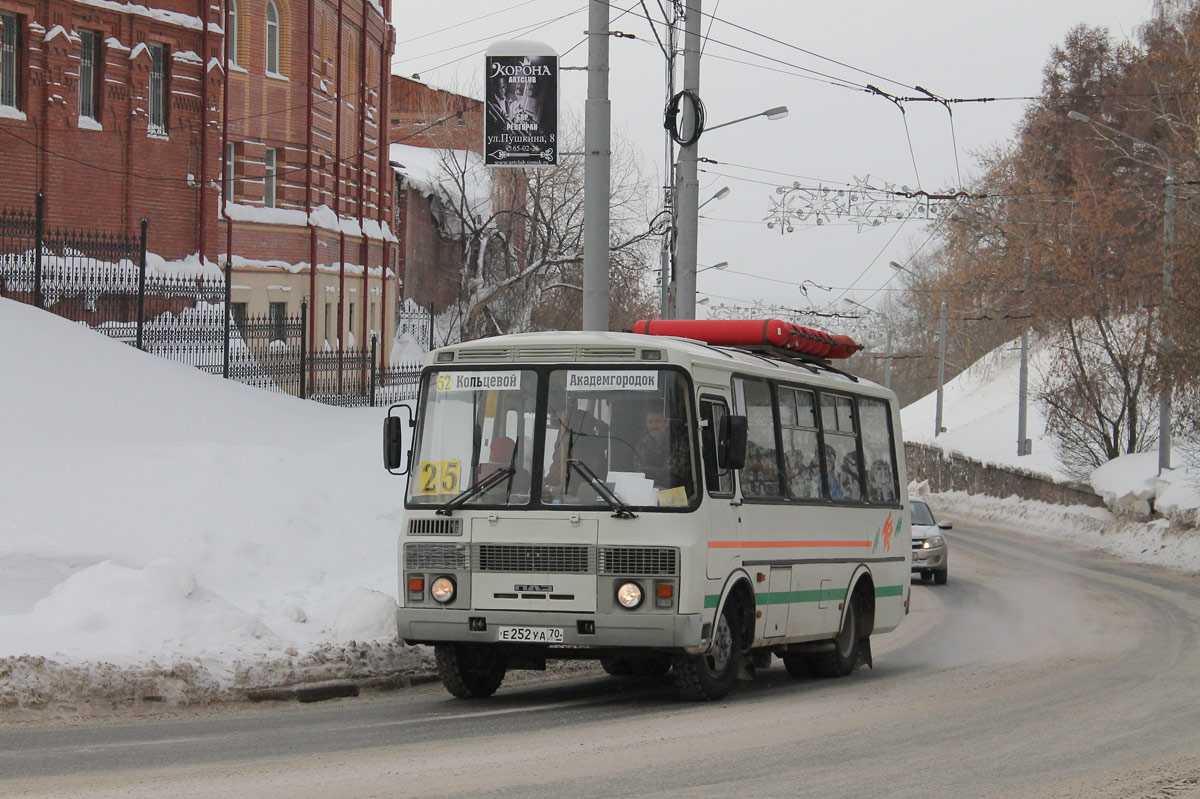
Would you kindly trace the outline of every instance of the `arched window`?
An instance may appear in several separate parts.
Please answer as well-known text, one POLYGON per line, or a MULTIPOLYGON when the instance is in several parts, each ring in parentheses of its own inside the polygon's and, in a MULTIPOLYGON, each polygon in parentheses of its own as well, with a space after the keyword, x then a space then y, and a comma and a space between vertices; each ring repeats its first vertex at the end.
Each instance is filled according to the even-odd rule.
POLYGON ((237 64, 238 44, 238 15, 237 0, 227 0, 227 23, 225 35, 225 44, 229 64, 237 64))
POLYGON ((278 74, 279 70, 279 16, 277 7, 273 0, 268 1, 266 13, 266 72, 278 74))

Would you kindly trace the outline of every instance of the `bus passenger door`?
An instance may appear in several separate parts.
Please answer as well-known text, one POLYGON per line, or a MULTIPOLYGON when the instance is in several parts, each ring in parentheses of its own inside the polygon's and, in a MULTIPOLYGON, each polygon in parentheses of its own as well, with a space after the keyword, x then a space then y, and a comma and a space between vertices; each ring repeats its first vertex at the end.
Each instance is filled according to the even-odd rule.
POLYGON ((717 457, 718 435, 722 421, 729 413, 728 402, 724 397, 713 394, 703 394, 700 401, 700 431, 701 459, 704 473, 706 518, 708 523, 708 542, 707 573, 710 578, 717 579, 725 577, 739 562, 741 550, 739 544, 741 540, 741 502, 736 498, 733 470, 719 468, 717 457))

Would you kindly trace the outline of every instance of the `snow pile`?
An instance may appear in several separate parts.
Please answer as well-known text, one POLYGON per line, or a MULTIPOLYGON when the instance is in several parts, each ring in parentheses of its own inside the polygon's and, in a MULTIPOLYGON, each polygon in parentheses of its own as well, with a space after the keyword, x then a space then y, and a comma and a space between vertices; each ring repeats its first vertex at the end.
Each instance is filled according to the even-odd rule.
POLYGON ((914 495, 925 495, 935 511, 948 514, 961 521, 997 525, 1058 542, 1065 542, 1080 549, 1101 551, 1128 561, 1180 569, 1200 575, 1200 536, 1195 529, 1181 529, 1162 519, 1149 522, 1140 522, 1116 517, 1105 509, 1080 506, 1066 506, 1028 500, 1013 496, 1004 499, 961 492, 945 492, 931 495, 917 484, 909 487, 914 495))
MULTIPOLYGON (((1057 458, 1052 442, 1046 435, 1044 418, 1035 400, 1028 401, 1026 435, 1032 441, 1032 454, 1017 456, 1020 342, 1015 339, 988 354, 944 385, 942 434, 935 438, 936 391, 901 409, 904 440, 937 446, 947 453, 957 452, 983 462, 1025 470, 1064 482, 1071 478, 1057 458)), ((1158 476, 1158 451, 1124 455, 1100 467, 1089 478, 1093 488, 1119 517, 1145 520, 1157 513, 1176 526, 1200 529, 1200 471, 1182 466, 1158 476)), ((1029 372, 1031 382, 1048 367, 1051 354, 1047 347, 1034 343, 1029 349, 1029 372)), ((1172 463, 1188 459, 1176 442, 1172 463)))
POLYGON ((395 643, 396 537, 402 522, 402 484, 377 462, 383 409, 338 409, 249 388, 132 349, 50 314, 0 298, 0 374, 4 374, 0 413, 7 421, 0 433, 0 706, 143 692, 200 700, 233 695, 238 689, 306 679, 365 676, 427 668, 428 655, 395 643))

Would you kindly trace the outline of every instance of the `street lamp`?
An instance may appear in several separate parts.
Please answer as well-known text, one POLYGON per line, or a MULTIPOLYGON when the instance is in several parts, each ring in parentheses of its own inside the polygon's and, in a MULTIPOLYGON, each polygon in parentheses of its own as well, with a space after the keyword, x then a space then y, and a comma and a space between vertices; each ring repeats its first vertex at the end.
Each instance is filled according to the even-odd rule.
POLYGON ((884 320, 886 335, 886 354, 884 378, 884 384, 885 388, 890 388, 890 382, 893 354, 893 329, 890 320, 886 320, 878 311, 848 297, 842 299, 847 304, 861 308, 869 314, 877 316, 884 320))
MULTIPOLYGON (((940 310, 939 343, 939 357, 935 422, 935 438, 945 430, 942 425, 944 392, 944 378, 946 354, 947 303, 944 290, 943 289, 940 310)), ((889 267, 906 272, 915 277, 914 273, 905 266, 895 261, 890 261, 889 267)))
POLYGON ((702 208, 710 202, 714 200, 722 200, 730 194, 731 190, 728 186, 725 186, 720 189, 712 196, 703 202, 699 204, 698 209, 702 208))
POLYGON ((1169 332, 1166 317, 1172 303, 1173 289, 1173 273, 1175 181, 1172 159, 1167 151, 1155 145, 1098 121, 1077 111, 1070 111, 1067 118, 1101 128, 1154 151, 1163 157, 1166 163, 1166 176, 1164 182, 1164 235, 1165 253, 1163 267, 1163 308, 1159 315, 1159 333, 1160 339, 1159 368, 1165 371, 1160 388, 1159 438, 1159 474, 1170 469, 1171 429, 1171 388, 1163 365, 1163 355, 1169 347, 1169 332))
POLYGON ((729 261, 723 261, 715 264, 697 269, 697 275, 698 273, 710 270, 723 270, 729 266, 729 261))
MULTIPOLYGON (((675 253, 675 290, 673 319, 693 319, 695 315, 695 282, 698 239, 699 197, 697 135, 688 142, 681 145, 676 171, 677 227, 677 245, 675 253)), ((774 121, 788 116, 787 106, 778 106, 761 112, 705 128, 703 132, 710 131, 759 117, 774 121)))
POLYGON ((788 116, 789 111, 786 106, 779 106, 761 112, 736 119, 716 125, 704 127, 704 132, 710 131, 759 117, 765 117, 771 121, 782 119, 788 116))

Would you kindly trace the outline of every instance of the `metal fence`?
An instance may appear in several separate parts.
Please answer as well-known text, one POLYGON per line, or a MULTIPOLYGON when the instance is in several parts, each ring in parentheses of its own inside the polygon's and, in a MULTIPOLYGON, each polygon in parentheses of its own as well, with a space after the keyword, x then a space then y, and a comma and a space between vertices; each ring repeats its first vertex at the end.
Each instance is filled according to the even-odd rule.
MULTIPOLYGON (((147 222, 142 219, 139 237, 44 229, 40 194, 34 212, 0 209, 0 296, 27 303, 80 323, 144 351, 255 387, 340 406, 371 406, 415 397, 420 364, 381 365, 378 342, 373 335, 367 347, 320 352, 309 352, 306 303, 297 314, 242 315, 228 300, 230 273, 199 272, 193 275, 148 274, 146 262, 147 222)), ((399 321, 419 343, 428 340, 432 319, 419 308, 407 306, 399 321)))

